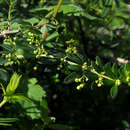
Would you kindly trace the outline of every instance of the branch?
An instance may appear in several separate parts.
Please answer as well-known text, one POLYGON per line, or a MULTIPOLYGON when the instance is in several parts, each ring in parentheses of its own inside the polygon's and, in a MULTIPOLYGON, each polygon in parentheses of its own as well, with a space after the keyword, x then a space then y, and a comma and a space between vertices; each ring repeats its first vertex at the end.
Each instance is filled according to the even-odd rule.
POLYGON ((11 30, 13 31, 7 30, 5 30, 0 33, 0 37, 6 37, 6 35, 9 35, 18 33, 20 30, 11 30))
POLYGON ((42 36, 42 41, 44 41, 48 33, 48 29, 46 30, 45 31, 42 36))
POLYGON ((52 14, 52 18, 53 20, 56 16, 59 9, 60 8, 63 1, 64 0, 59 0, 58 4, 55 10, 54 11, 53 16, 52 14))

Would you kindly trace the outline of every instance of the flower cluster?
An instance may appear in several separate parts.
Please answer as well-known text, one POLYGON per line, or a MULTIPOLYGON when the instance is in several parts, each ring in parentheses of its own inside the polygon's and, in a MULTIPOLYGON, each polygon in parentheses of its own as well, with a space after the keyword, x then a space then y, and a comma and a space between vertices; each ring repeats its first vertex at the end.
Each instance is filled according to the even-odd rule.
POLYGON ((102 73, 99 75, 97 80, 95 80, 95 82, 99 88, 100 87, 103 85, 103 78, 104 72, 100 72, 102 73))
POLYGON ((88 62, 84 62, 82 66, 82 71, 83 71, 87 70, 87 66, 88 68, 87 63, 88 62))
POLYGON ((87 78, 84 74, 83 76, 79 78, 75 78, 75 82, 77 83, 81 83, 76 87, 77 89, 78 90, 79 90, 83 88, 88 80, 89 80, 88 77, 87 78))
POLYGON ((76 54, 77 53, 77 49, 76 45, 77 47, 77 42, 75 40, 71 39, 72 40, 66 41, 67 47, 67 49, 65 51, 66 54, 72 54, 72 53, 76 54))

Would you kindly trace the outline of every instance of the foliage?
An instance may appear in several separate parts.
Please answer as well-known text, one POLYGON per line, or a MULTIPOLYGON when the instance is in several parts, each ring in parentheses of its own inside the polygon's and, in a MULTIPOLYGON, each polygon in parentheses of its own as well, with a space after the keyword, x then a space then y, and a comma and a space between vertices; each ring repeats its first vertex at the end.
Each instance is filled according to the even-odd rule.
POLYGON ((1 0, 0 5, 1 8, 0 15, 0 68, 1 100, 0 107, 2 111, 1 112, 0 125, 9 125, 13 123, 11 127, 2 127, 2 129, 17 129, 24 130, 28 129, 35 130, 35 129, 42 130, 54 129, 55 130, 67 130, 90 129, 114 129, 119 130, 128 129, 130 121, 129 114, 129 106, 127 107, 129 99, 130 73, 130 52, 129 42, 130 44, 130 10, 128 5, 129 1, 105 0, 61 0, 57 1, 49 0, 6 0, 8 1, 1 0))

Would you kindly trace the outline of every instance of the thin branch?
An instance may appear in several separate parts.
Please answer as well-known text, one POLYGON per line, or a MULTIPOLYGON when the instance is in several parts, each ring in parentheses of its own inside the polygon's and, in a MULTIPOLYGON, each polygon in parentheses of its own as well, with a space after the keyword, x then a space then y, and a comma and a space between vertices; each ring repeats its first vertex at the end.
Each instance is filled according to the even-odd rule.
POLYGON ((8 101, 4 99, 3 99, 1 103, 0 101, 0 108, 8 101))
POLYGON ((58 11, 62 4, 63 0, 59 0, 58 4, 55 10, 54 11, 53 16, 52 14, 52 18, 53 20, 56 16, 58 11))
POLYGON ((45 31, 42 36, 42 41, 44 41, 48 33, 48 29, 46 30, 45 31))
POLYGON ((48 24, 48 22, 43 22, 45 23, 35 25, 35 26, 32 27, 37 28, 44 26, 48 24))
POLYGON ((19 32, 21 30, 11 30, 13 31, 7 30, 5 30, 0 33, 0 37, 5 37, 7 35, 15 34, 19 32))

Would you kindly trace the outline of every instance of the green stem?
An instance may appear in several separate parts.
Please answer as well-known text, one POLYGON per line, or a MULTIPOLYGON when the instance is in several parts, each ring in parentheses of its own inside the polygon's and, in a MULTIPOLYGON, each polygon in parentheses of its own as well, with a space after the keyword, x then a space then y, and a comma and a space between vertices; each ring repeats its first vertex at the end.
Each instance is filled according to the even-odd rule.
POLYGON ((3 100, 0 104, 0 108, 8 101, 4 99, 3 100))
POLYGON ((97 76, 102 76, 103 78, 113 81, 115 80, 105 75, 103 75, 99 73, 93 69, 89 70, 93 73, 99 75, 97 76))
POLYGON ((11 0, 10 1, 9 5, 10 3, 9 7, 8 16, 8 30, 10 27, 11 15, 11 11, 13 4, 11 0))

